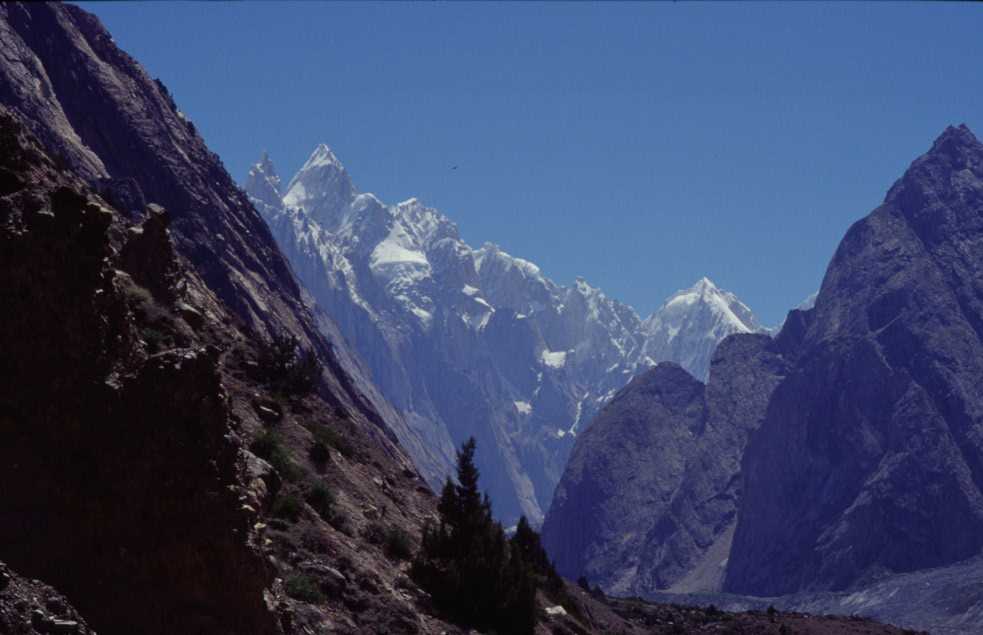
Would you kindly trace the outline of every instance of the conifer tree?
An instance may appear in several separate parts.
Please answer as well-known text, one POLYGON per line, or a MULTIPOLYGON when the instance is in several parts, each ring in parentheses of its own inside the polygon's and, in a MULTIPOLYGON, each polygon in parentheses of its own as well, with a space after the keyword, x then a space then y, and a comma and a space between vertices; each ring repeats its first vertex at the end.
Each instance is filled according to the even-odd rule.
MULTIPOLYGON (((469 439, 458 453, 456 484, 449 479, 445 483, 438 506, 439 523, 425 528, 420 550, 411 567, 411 575, 430 594, 437 608, 458 623, 479 628, 489 628, 516 634, 532 633, 535 623, 536 565, 526 562, 523 554, 527 552, 535 554, 542 550, 538 537, 524 519, 523 537, 521 541, 508 540, 500 524, 493 520, 490 498, 479 491, 479 473, 474 460, 476 445, 473 439, 469 439)), ((541 558, 548 563, 543 552, 541 558)))

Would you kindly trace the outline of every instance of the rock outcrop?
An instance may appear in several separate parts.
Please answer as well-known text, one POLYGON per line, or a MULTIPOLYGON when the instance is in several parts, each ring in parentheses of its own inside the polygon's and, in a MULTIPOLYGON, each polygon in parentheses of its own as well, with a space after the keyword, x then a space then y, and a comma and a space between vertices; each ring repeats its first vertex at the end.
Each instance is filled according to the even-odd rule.
POLYGON ((543 527, 543 541, 561 573, 573 578, 583 576, 616 595, 646 595, 662 589, 688 591, 720 589, 741 497, 740 460, 748 438, 760 423, 772 391, 785 372, 785 362, 778 344, 767 336, 746 334, 727 337, 716 350, 706 387, 675 364, 664 363, 632 380, 598 415, 590 428, 579 438, 543 527))
POLYGON ((34 635, 51 634, 96 635, 65 597, 53 588, 37 580, 24 579, 0 561, 0 632, 10 635, 34 635))
POLYGON ((802 334, 795 362, 774 393, 764 422, 749 444, 744 460, 745 493, 725 583, 726 590, 754 594, 775 594, 807 589, 842 589, 889 572, 905 572, 948 564, 979 553, 983 542, 983 324, 983 146, 966 127, 948 128, 889 191, 883 204, 848 230, 829 266, 814 308, 783 329, 780 339, 793 330, 802 334))
POLYGON ((0 320, 0 406, 0 478, 5 484, 0 511, 0 556, 22 572, 58 584, 99 627, 109 624, 120 631, 161 632, 269 633, 276 628, 263 596, 275 576, 255 545, 256 510, 246 507, 229 396, 222 384, 220 357, 232 337, 218 335, 224 311, 197 276, 181 266, 162 226, 164 211, 152 208, 144 225, 126 228, 118 214, 77 179, 62 171, 28 137, 8 110, 0 110, 0 170, 6 183, 0 203, 0 285, 8 292, 0 320), (181 276, 156 278, 157 296, 135 281, 156 266, 181 276), (132 245, 154 240, 163 241, 141 259, 131 253, 132 245))

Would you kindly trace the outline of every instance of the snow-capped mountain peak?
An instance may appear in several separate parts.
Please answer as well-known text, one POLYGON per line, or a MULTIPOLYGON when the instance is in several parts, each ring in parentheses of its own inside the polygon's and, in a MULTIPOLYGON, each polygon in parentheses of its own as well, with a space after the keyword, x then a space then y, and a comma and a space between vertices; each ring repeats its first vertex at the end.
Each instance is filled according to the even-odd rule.
POLYGON ((672 317, 691 318, 694 306, 704 308, 712 313, 736 332, 753 332, 761 329, 750 309, 732 293, 720 289, 708 277, 703 277, 688 289, 681 290, 672 295, 652 317, 666 321, 672 317))
POLYGON ((327 145, 321 143, 314 150, 299 172, 293 177, 287 187, 282 199, 283 204, 288 208, 301 209, 312 218, 320 222, 327 227, 334 227, 340 222, 346 209, 352 202, 357 192, 345 168, 327 145))
POLYGON ((268 205, 279 206, 281 202, 281 181, 267 152, 264 151, 260 161, 251 167, 247 177, 245 188, 250 195, 268 205))
POLYGON ((319 167, 331 167, 340 170, 344 170, 343 166, 331 149, 325 144, 321 142, 314 150, 302 168, 301 172, 319 167))
POLYGON ((455 223, 414 197, 392 205, 355 189, 344 167, 328 146, 319 145, 283 191, 267 156, 249 172, 246 186, 308 290, 331 315, 370 369, 376 383, 410 427, 396 433, 435 486, 453 469, 454 447, 470 435, 486 440, 478 465, 490 476, 499 511, 511 523, 522 512, 535 521, 542 518, 574 440, 598 410, 642 368, 664 360, 676 361, 702 379, 716 343, 728 334, 757 328, 746 305, 705 278, 675 295, 644 323, 632 308, 609 297, 581 277, 568 286, 555 283, 533 262, 510 254, 491 242, 475 250, 461 239, 455 223))
POLYGON ((654 361, 669 359, 677 361, 700 379, 705 381, 709 371, 709 362, 717 343, 732 333, 764 332, 749 308, 732 293, 718 288, 708 277, 703 277, 689 288, 678 291, 667 299, 661 308, 644 321, 642 328, 645 335, 644 356, 654 361))

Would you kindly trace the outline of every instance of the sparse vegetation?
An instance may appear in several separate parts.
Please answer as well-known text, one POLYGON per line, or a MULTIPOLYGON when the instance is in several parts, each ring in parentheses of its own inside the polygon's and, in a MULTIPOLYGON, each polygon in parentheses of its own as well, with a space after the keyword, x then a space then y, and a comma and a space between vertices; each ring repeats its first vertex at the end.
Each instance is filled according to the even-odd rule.
POLYGON ((295 574, 286 579, 284 585, 284 589, 287 595, 295 599, 310 603, 319 603, 325 600, 324 596, 315 580, 309 576, 302 574, 295 574))
POLYGON ((330 451, 327 445, 320 441, 315 441, 308 450, 308 455, 313 464, 322 470, 330 459, 330 451))
POLYGON ((302 504, 300 499, 292 493, 285 493, 276 497, 271 508, 271 513, 274 517, 295 522, 299 519, 302 509, 302 504))
POLYGON ((328 425, 316 425, 311 428, 311 432, 315 438, 317 443, 320 443, 327 448, 333 448, 345 457, 351 459, 356 453, 354 446, 346 437, 342 435, 335 429, 328 425))
POLYGON ((413 554, 413 548, 412 541, 408 533, 398 527, 392 526, 386 530, 383 543, 386 555, 392 559, 397 560, 405 560, 411 558, 413 554))
POLYGON ((374 522, 369 524, 368 524, 362 532, 362 535, 365 540, 371 544, 376 545, 382 544, 385 538, 385 529, 379 522, 374 522))
POLYGON ((299 469, 291 460, 279 440, 275 431, 267 429, 251 443, 250 449, 253 453, 267 461, 273 466, 284 480, 292 482, 298 480, 302 474, 299 469))
POLYGON ((320 517, 326 521, 330 521, 334 515, 335 496, 324 483, 318 482, 308 491, 306 498, 307 503, 317 512, 320 517))
POLYGON ((300 349, 296 338, 288 335, 274 337, 271 341, 260 344, 257 361, 260 378, 274 391, 290 396, 301 396, 311 393, 319 382, 321 369, 319 361, 313 352, 300 349))

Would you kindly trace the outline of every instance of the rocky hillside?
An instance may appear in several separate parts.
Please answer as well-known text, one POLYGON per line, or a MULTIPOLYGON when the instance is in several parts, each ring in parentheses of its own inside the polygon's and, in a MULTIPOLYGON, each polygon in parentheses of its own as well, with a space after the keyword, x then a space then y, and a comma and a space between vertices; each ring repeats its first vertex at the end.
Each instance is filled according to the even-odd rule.
POLYGON ((339 342, 328 342, 317 325, 328 320, 310 307, 263 220, 224 169, 219 158, 206 147, 191 121, 179 110, 163 84, 150 78, 137 62, 115 46, 111 36, 93 16, 73 6, 7 3, 0 7, 0 104, 8 106, 56 159, 128 216, 139 217, 147 201, 163 206, 170 213, 172 234, 179 253, 188 259, 209 288, 252 332, 265 337, 287 333, 297 338, 303 348, 315 351, 330 371, 324 375, 332 399, 359 410, 367 418, 378 419, 379 403, 373 403, 354 363, 340 368, 348 359, 339 342), (358 388, 346 379, 354 375, 358 388))
POLYGON ((673 363, 663 363, 636 378, 613 398, 578 441, 543 527, 543 540, 561 573, 573 579, 583 575, 615 595, 645 595, 664 588, 687 591, 720 589, 741 498, 740 460, 749 436, 759 426, 772 391, 786 371, 779 344, 766 335, 730 336, 716 349, 707 386, 673 363))
POLYGON ((887 572, 906 572, 947 564, 977 554, 983 546, 983 381, 983 175, 983 146, 965 126, 947 129, 890 190, 883 204, 848 230, 828 268, 814 307, 799 327, 804 333, 795 364, 775 391, 765 420, 744 455, 745 495, 725 584, 728 591, 773 594, 808 589, 841 589, 887 572))
POLYGON ((0 319, 0 374, 7 379, 0 386, 0 476, 5 484, 0 516, 0 556, 23 574, 45 580, 65 592, 98 632, 273 633, 303 631, 307 622, 355 630, 401 622, 423 632, 447 630, 394 582, 402 573, 381 536, 405 536, 410 546, 435 505, 432 496, 343 362, 323 337, 325 317, 312 312, 265 225, 158 83, 121 51, 93 17, 69 5, 0 5, 0 133, 0 279, 9 292, 0 319), (302 388, 270 376, 271 339, 293 336, 302 351, 314 355, 314 373, 302 388))
POLYGON ((660 360, 675 360, 697 376, 705 375, 714 346, 728 334, 759 329, 748 308, 705 278, 691 289, 679 292, 644 323, 631 308, 608 297, 582 279, 569 287, 553 283, 533 263, 510 255, 490 243, 476 250, 461 240, 456 225, 445 216, 413 199, 391 206, 358 191, 346 169, 328 147, 321 144, 286 186, 266 156, 251 169, 244 185, 304 283, 321 307, 330 313, 369 368, 372 379, 406 422, 396 433, 430 483, 437 486, 451 470, 454 447, 473 434, 478 439, 479 461, 499 516, 511 524, 521 513, 538 523, 544 516, 576 436, 604 403, 636 373, 660 360))
POLYGON ((4 563, 0 562, 0 632, 11 635, 38 635, 46 633, 71 633, 77 635, 94 635, 94 633, 65 597, 49 586, 38 581, 23 578, 11 570, 4 563))

